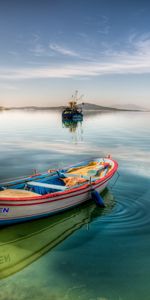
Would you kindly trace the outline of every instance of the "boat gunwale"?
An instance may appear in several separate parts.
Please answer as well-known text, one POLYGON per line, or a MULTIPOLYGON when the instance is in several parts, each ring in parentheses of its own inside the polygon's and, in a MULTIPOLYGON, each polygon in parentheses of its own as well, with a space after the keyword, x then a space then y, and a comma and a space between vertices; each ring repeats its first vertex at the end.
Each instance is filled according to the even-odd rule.
MULTIPOLYGON (((8 202, 12 202, 12 204, 9 203, 8 205, 13 205, 13 206, 17 205, 18 206, 18 204, 13 203, 15 202, 24 202, 20 204, 19 205, 27 205, 25 206, 37 204, 42 204, 50 202, 62 200, 69 197, 65 197, 60 199, 50 199, 51 198, 60 197, 65 195, 70 197, 71 194, 76 192, 84 190, 93 186, 93 189, 96 185, 100 184, 101 185, 111 179, 111 178, 117 170, 118 168, 118 164, 115 160, 111 159, 109 159, 110 161, 114 163, 114 165, 111 171, 103 177, 92 182, 83 184, 78 187, 74 187, 70 189, 66 189, 65 191, 61 191, 50 193, 48 194, 35 197, 28 197, 30 198, 22 197, 14 198, 8 197, 0 198, 0 205, 6 204, 8 202), (43 200, 47 200, 48 199, 50 200, 48 201, 43 202, 45 201, 35 203, 35 201, 43 200), (31 203, 27 203, 31 201, 33 202, 31 203)), ((85 193, 89 191, 89 188, 86 192, 82 192, 85 193)))

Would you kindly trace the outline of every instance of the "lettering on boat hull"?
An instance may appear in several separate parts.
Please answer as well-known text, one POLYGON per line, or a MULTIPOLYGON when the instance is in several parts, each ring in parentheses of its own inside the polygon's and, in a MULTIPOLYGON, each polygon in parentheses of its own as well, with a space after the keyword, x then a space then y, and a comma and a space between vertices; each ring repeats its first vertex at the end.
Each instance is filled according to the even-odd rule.
POLYGON ((9 212, 9 208, 1 208, 0 206, 0 215, 7 215, 9 212))

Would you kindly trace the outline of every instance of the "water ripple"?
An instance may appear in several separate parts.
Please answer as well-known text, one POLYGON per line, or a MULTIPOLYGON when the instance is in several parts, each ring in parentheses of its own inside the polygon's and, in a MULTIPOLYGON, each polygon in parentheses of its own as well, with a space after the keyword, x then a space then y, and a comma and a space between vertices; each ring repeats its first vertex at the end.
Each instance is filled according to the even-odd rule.
POLYGON ((128 199, 124 199, 124 197, 120 197, 116 202, 116 204, 113 209, 111 213, 95 220, 93 225, 97 227, 99 227, 101 223, 102 225, 105 233, 109 234, 116 234, 125 233, 127 234, 132 233, 136 234, 150 232, 150 220, 149 216, 150 206, 150 191, 148 191, 148 192, 141 196, 135 199, 130 196, 128 199))

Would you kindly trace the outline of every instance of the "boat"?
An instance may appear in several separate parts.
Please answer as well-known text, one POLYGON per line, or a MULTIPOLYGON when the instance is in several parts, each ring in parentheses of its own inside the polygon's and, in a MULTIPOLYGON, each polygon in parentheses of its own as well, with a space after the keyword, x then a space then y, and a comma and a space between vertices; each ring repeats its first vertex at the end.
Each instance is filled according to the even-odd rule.
MULTIPOLYGON (((50 251, 82 227, 86 225, 88 230, 89 224, 98 217, 105 213, 102 209, 97 209, 96 205, 92 202, 87 202, 89 203, 84 203, 81 207, 77 207, 63 213, 63 215, 57 215, 38 220, 34 220, 27 223, 15 224, 13 226, 9 226, 1 228, 0 241, 0 279, 3 279, 16 273, 22 270, 36 261, 46 253, 50 251)), ((103 196, 108 204, 109 210, 110 212, 114 204, 114 199, 112 195, 107 189, 103 196)))
POLYGON ((68 106, 66 107, 65 108, 62 113, 62 119, 64 120, 81 121, 83 120, 83 116, 82 107, 79 108, 77 104, 77 102, 84 96, 82 95, 79 99, 78 96, 78 91, 76 91, 74 97, 73 95, 71 100, 72 101, 70 101, 68 106))
POLYGON ((118 168, 118 164, 115 160, 108 158, 99 158, 85 161, 64 169, 52 170, 50 169, 43 173, 38 173, 25 177, 6 182, 0 185, 0 226, 3 226, 15 223, 41 218, 68 210, 87 201, 91 198, 98 203, 104 206, 101 200, 100 195, 116 172, 118 168))

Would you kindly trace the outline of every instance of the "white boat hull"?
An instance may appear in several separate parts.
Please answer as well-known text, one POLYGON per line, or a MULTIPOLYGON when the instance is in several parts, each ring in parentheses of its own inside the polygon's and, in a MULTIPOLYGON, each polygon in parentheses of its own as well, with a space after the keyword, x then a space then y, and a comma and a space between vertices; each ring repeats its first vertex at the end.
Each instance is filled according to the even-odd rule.
MULTIPOLYGON (((35 199, 36 203, 36 204, 32 202, 27 201, 27 204, 23 203, 19 202, 19 203, 14 202, 12 206, 12 202, 8 203, 8 200, 7 203, 3 202, 3 209, 5 208, 3 215, 0 220, 0 224, 6 225, 6 224, 19 222, 21 221, 25 221, 36 218, 39 218, 53 214, 59 213, 65 210, 70 209, 87 201, 91 199, 91 188, 89 189, 88 187, 88 189, 81 194, 82 193, 73 193, 70 197, 69 195, 64 199, 60 198, 62 197, 57 197, 57 199, 50 198, 46 199, 46 202, 44 201, 38 203, 35 199)), ((107 185, 107 183, 106 183, 101 186, 95 189, 96 190, 100 193, 104 190, 107 185)))

